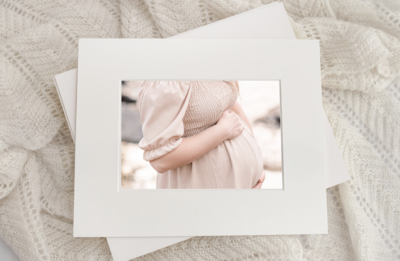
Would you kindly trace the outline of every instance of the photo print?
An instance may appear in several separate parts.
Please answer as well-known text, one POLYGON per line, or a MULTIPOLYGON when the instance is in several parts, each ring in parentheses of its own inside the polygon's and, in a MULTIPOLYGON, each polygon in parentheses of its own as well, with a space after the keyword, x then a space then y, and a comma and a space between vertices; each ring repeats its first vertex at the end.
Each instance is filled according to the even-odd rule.
POLYGON ((282 147, 280 103, 280 81, 202 81, 122 81, 121 88, 121 189, 270 189, 282 189, 282 147))

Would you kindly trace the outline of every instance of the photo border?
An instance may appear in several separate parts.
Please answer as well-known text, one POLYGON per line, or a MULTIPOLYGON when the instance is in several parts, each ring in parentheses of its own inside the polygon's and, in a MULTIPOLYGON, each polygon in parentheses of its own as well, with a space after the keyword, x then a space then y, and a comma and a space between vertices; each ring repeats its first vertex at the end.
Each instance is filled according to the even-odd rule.
POLYGON ((327 234, 327 218, 324 163, 323 125, 319 44, 319 40, 217 39, 79 39, 75 176, 74 237, 130 237, 185 236, 247 235, 305 234, 327 234), (285 171, 283 178, 284 190, 216 189, 120 190, 120 90, 120 80, 280 80, 282 127, 282 167, 285 171))

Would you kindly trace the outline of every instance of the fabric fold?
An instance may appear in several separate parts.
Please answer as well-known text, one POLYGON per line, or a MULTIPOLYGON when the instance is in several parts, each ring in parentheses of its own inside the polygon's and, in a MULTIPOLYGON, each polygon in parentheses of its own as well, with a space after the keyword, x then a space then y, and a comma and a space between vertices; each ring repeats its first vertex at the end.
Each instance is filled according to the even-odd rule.
POLYGON ((153 149, 152 150, 151 145, 141 148, 145 150, 143 155, 143 159, 147 161, 150 161, 161 157, 165 155, 173 150, 179 146, 183 139, 181 138, 172 137, 172 138, 168 140, 165 144, 160 144, 162 145, 153 149))

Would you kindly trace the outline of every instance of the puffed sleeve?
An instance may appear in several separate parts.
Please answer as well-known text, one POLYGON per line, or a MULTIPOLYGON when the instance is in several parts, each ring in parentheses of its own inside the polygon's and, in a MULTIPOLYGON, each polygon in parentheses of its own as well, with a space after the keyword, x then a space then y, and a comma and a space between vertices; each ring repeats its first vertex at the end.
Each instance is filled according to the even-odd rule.
POLYGON ((146 81, 142 84, 142 88, 138 94, 137 104, 139 109, 142 126, 143 137, 139 143, 139 147, 144 150, 143 159, 149 161, 156 159, 170 152, 179 146, 183 139, 184 129, 183 118, 188 106, 191 93, 190 81, 146 81))

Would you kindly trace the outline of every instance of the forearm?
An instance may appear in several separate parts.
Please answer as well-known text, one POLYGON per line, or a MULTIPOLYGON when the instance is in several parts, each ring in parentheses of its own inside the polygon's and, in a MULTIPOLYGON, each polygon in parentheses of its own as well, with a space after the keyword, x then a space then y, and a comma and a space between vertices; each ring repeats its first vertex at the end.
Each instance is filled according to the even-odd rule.
POLYGON ((216 147, 220 144, 226 139, 226 135, 223 129, 221 129, 217 124, 196 135, 187 138, 183 138, 182 142, 177 148, 165 155, 161 157, 149 162, 155 170, 160 173, 183 166, 192 162, 204 155, 216 147))

